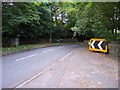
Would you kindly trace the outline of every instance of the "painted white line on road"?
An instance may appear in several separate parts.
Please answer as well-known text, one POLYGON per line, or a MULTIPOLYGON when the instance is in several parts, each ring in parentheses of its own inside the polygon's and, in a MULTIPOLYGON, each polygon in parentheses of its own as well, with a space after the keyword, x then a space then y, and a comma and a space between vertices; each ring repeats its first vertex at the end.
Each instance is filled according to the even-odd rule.
POLYGON ((59 48, 63 48, 65 46, 59 46, 61 47, 57 47, 59 48))
POLYGON ((74 50, 72 51, 59 60, 60 63, 62 61, 74 52, 74 50))
POLYGON ((54 63, 48 67, 37 74, 33 76, 27 80, 16 87, 14 88, 19 88, 26 84, 30 82, 39 76, 46 71, 52 67, 56 64, 63 60, 74 52, 74 50, 71 51, 71 52, 66 55, 61 59, 57 62, 54 63))
POLYGON ((45 52, 47 52, 55 50, 53 49, 49 49, 51 50, 42 51, 45 52))
POLYGON ((27 56, 16 60, 16 61, 20 61, 24 59, 32 57, 37 55, 39 54, 32 54, 34 55, 27 56))
POLYGON ((30 82, 34 79, 40 75, 53 66, 53 63, 52 65, 42 71, 29 79, 16 87, 17 88, 19 88, 26 84, 30 82))

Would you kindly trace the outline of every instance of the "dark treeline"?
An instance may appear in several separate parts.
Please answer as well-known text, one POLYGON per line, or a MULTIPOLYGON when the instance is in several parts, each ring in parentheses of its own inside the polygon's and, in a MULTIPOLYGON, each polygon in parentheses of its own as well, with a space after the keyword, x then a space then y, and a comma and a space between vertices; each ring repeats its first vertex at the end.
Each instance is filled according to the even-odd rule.
POLYGON ((19 37, 17 38, 26 39, 31 39, 42 38, 46 39, 51 38, 63 39, 68 38, 76 38, 79 40, 81 40, 93 38, 105 38, 109 40, 119 40, 120 38, 120 3, 118 2, 105 2, 101 3, 95 2, 82 2, 84 3, 78 2, 55 2, 51 3, 35 2, 13 2, 13 5, 9 5, 9 3, 3 2, 2 5, 2 33, 3 39, 9 39, 19 37))

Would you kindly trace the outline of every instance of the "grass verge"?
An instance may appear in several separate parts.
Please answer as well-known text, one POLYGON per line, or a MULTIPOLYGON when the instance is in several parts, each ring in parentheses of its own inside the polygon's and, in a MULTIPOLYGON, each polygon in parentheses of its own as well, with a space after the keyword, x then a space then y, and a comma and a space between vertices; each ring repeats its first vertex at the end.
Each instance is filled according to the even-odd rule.
POLYGON ((20 52, 24 51, 31 50, 44 47, 51 46, 61 45, 70 44, 79 44, 79 42, 75 43, 53 43, 39 44, 31 44, 25 45, 21 45, 17 47, 10 47, 0 48, 0 55, 3 55, 1 56, 11 54, 13 53, 20 52))

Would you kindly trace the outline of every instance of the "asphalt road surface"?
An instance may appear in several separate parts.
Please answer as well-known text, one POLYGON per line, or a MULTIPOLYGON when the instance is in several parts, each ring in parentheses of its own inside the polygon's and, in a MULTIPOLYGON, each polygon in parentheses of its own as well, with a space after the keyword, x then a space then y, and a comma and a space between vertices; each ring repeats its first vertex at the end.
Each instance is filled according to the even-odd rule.
POLYGON ((9 55, 3 56, 2 59, 2 88, 13 88, 24 82, 26 80, 35 75, 39 72, 50 66, 52 64, 56 62, 69 53, 74 49, 81 46, 77 45, 65 45, 63 46, 57 46, 42 48, 29 51, 22 52, 9 55))

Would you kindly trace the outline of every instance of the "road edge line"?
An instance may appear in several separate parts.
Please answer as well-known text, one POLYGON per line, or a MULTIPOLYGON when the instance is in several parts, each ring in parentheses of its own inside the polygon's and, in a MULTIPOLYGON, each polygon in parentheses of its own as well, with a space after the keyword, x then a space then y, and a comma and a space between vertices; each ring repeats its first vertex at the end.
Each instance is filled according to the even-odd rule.
POLYGON ((62 61, 66 58, 73 53, 76 48, 74 49, 62 58, 58 61, 54 63, 45 69, 41 71, 27 80, 17 86, 12 90, 16 90, 14 89, 19 88, 26 84, 30 82, 34 79, 36 78, 49 69, 56 64, 62 61))

